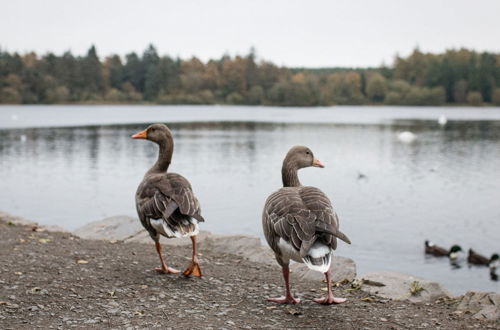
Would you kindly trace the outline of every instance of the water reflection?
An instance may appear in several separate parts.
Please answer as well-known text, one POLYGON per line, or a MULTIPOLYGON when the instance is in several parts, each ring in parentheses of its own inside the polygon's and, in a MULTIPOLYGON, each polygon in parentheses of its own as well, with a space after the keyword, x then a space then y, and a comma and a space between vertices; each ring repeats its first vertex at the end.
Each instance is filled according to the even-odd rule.
MULTIPOLYGON (((342 228, 353 241, 353 246, 339 246, 339 253, 352 257, 357 261, 360 273, 368 271, 392 269, 439 280, 456 292, 466 289, 498 291, 498 282, 491 281, 487 271, 463 267, 451 273, 450 266, 445 260, 426 260, 421 249, 424 239, 430 239, 449 246, 456 243, 486 251, 495 251, 500 230, 498 201, 500 189, 500 135, 499 124, 494 122, 450 122, 442 129, 435 122, 404 120, 392 125, 287 124, 242 122, 170 124, 175 140, 175 151, 171 170, 181 173, 190 179, 201 202, 204 216, 207 220, 204 229, 220 233, 245 233, 261 236, 261 211, 265 198, 281 185, 280 169, 282 160, 289 147, 296 144, 308 145, 326 165, 325 169, 304 169, 299 173, 303 184, 318 186, 329 195, 340 216, 342 228), (409 144, 401 143, 396 137, 398 131, 409 130, 417 135, 417 140, 409 144), (359 172, 366 176, 359 181, 359 172)), ((54 224, 73 229, 87 222, 118 214, 135 215, 134 192, 144 173, 155 161, 157 154, 156 146, 146 141, 134 141, 129 136, 146 126, 134 125, 0 130, 0 209, 48 224, 54 224)))

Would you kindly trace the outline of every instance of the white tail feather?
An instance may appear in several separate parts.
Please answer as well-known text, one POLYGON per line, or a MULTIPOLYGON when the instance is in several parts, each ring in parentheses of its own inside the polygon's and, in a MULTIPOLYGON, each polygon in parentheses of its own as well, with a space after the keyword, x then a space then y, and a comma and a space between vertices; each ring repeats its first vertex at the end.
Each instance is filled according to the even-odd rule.
POLYGON ((174 238, 172 237, 180 238, 190 236, 194 236, 198 234, 199 232, 199 227, 197 222, 192 224, 194 224, 194 230, 190 232, 173 231, 168 227, 163 219, 150 219, 150 223, 153 228, 160 234, 169 238, 174 238))
POLYGON ((321 243, 316 242, 310 249, 306 257, 302 259, 303 261, 309 269, 317 271, 324 273, 328 271, 331 265, 331 248, 321 243), (317 265, 312 264, 310 258, 316 259, 321 258, 322 262, 321 264, 317 265))

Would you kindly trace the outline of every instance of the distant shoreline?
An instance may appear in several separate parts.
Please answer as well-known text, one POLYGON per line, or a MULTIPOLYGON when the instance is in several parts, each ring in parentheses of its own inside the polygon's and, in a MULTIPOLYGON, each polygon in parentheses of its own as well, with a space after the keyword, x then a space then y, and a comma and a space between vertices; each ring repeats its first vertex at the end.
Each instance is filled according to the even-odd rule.
POLYGON ((195 57, 182 59, 159 54, 153 45, 149 45, 141 55, 134 52, 122 57, 115 54, 102 59, 98 56, 96 48, 92 45, 85 56, 75 56, 69 51, 61 55, 50 53, 39 55, 33 52, 22 54, 0 50, 0 103, 7 104, 143 104, 209 104, 295 106, 372 105, 436 106, 446 104, 479 106, 492 104, 500 105, 500 63, 498 53, 478 52, 467 49, 450 49, 440 54, 424 53, 417 48, 408 56, 404 58, 397 56, 391 66, 382 65, 375 68, 322 68, 314 69, 285 67, 257 58, 253 50, 243 56, 224 56, 204 62, 195 57))

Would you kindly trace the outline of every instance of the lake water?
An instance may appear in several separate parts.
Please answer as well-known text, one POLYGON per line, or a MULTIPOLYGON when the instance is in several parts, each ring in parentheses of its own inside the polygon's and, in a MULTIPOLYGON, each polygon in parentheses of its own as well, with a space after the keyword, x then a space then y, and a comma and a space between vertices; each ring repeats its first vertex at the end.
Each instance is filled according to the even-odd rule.
POLYGON ((446 247, 458 243, 465 249, 471 247, 487 255, 500 250, 500 108, 341 107, 319 108, 291 108, 194 106, 1 106, 0 111, 0 210, 48 224, 74 229, 88 222, 119 214, 135 216, 134 193, 144 173, 156 161, 157 147, 147 141, 132 140, 129 136, 152 122, 165 122, 173 129, 175 149, 171 170, 189 178, 202 205, 203 214, 207 221, 201 228, 217 233, 243 233, 262 237, 261 212, 266 197, 281 186, 281 163, 288 149, 295 144, 307 145, 325 165, 324 169, 310 168, 299 171, 302 183, 319 187, 330 197, 339 215, 342 229, 353 241, 350 247, 340 242, 337 253, 356 260, 359 273, 381 270, 395 270, 442 282, 456 295, 469 290, 500 291, 499 282, 492 281, 486 268, 468 267, 466 263, 459 269, 453 269, 446 259, 425 258, 422 244, 426 238, 446 247), (418 137, 412 144, 401 143, 397 138, 398 131, 413 131, 418 137), (446 127, 437 125, 437 118, 443 114, 449 118, 446 127), (360 179, 359 172, 367 176, 360 179))

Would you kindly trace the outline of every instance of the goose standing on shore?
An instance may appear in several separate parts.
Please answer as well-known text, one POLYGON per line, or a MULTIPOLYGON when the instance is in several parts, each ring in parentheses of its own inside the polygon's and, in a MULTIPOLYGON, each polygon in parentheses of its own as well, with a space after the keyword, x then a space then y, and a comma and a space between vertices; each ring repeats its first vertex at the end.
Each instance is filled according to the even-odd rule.
POLYGON ((199 231, 198 223, 205 221, 200 213, 200 205, 193 192, 189 181, 181 175, 174 173, 166 173, 171 162, 173 150, 173 139, 169 128, 162 124, 154 124, 131 137, 135 139, 146 139, 159 145, 159 155, 155 164, 146 173, 136 192, 136 207, 141 223, 155 242, 157 252, 161 262, 161 267, 155 270, 164 273, 179 273, 180 271, 168 266, 163 257, 160 236, 169 238, 190 236, 192 241, 192 260, 190 266, 182 273, 186 276, 202 276, 201 270, 198 261, 196 249, 196 236, 199 231))
POLYGON ((304 146, 295 146, 290 149, 283 162, 282 171, 283 187, 269 196, 266 201, 263 212, 263 228, 266 239, 271 248, 275 252, 276 259, 282 268, 286 291, 286 296, 279 298, 269 298, 268 300, 276 303, 293 304, 298 303, 299 299, 294 298, 291 293, 289 278, 289 260, 306 264, 308 268, 325 273, 328 290, 326 297, 314 299, 315 302, 323 304, 333 304, 344 303, 346 299, 333 296, 331 284, 331 272, 330 268, 332 255, 332 251, 336 249, 338 238, 350 244, 350 240, 340 231, 338 218, 327 196, 318 188, 307 186, 302 186, 298 178, 297 171, 302 168, 313 166, 323 168, 324 166, 319 160, 315 159, 311 150, 304 146))

